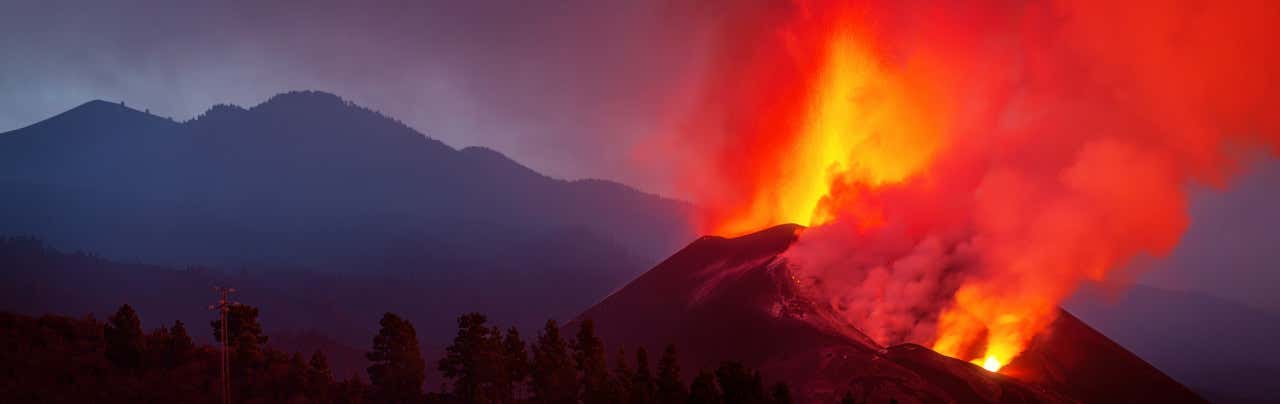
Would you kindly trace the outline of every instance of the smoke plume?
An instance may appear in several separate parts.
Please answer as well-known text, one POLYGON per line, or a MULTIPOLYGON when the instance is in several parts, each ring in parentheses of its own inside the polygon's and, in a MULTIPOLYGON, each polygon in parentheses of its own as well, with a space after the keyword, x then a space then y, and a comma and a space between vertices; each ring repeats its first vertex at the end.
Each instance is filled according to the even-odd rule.
POLYGON ((1169 254, 1187 226, 1187 189, 1198 183, 1222 190, 1253 156, 1280 153, 1280 116, 1275 109, 1280 9, 1265 1, 1079 1, 861 2, 797 1, 732 2, 714 9, 720 21, 717 46, 698 107, 672 136, 661 140, 685 177, 684 189, 709 211, 700 221, 706 232, 735 235, 786 221, 812 226, 786 255, 809 291, 881 343, 917 342, 943 353, 996 368, 1012 359, 1053 319, 1059 305, 1083 280, 1115 280, 1135 256, 1169 254))

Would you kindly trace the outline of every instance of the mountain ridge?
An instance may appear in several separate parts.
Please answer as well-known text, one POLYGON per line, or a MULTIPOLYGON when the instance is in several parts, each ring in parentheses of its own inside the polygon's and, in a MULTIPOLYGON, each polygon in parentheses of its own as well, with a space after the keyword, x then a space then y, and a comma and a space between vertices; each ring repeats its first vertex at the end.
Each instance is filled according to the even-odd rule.
MULTIPOLYGON (((474 146, 457 149, 417 131, 399 121, 324 91, 296 91, 279 94, 249 108, 220 103, 188 121, 176 122, 117 104, 96 99, 34 124, 0 135, 0 183, 35 184, 47 189, 86 190, 132 200, 141 209, 169 216, 204 215, 237 222, 234 227, 279 231, 305 220, 324 217, 370 229, 387 220, 396 225, 418 222, 420 228, 439 221, 497 223, 530 230, 581 227, 613 239, 645 261, 655 260, 693 235, 685 222, 692 205, 608 180, 565 180, 548 177, 491 148, 474 146), (275 214, 298 217, 293 219, 270 222, 275 214)), ((0 234, 29 234, 42 236, 59 247, 97 251, 108 256, 133 258, 135 253, 121 254, 102 242, 80 242, 65 225, 16 220, 8 226, 0 220, 0 234)), ((27 195, 24 202, 6 204, 14 212, 50 211, 36 205, 49 200, 79 198, 62 191, 47 195, 27 195)), ((176 264, 234 265, 238 262, 205 262, 144 256, 142 260, 176 264)), ((98 195, 81 194, 91 213, 101 210, 92 206, 98 195)), ((294 226, 291 232, 306 236, 315 232, 294 226)), ((158 221, 140 232, 173 224, 158 221)), ((98 216, 111 217, 113 212, 99 212, 98 216)))

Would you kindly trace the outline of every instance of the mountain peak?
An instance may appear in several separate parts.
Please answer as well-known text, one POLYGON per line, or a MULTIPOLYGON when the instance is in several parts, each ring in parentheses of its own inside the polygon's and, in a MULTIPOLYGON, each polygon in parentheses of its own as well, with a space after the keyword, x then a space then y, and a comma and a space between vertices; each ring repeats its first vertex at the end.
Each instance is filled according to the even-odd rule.
POLYGON ((107 108, 111 108, 119 110, 125 110, 130 109, 122 102, 110 102, 100 99, 93 99, 71 109, 72 110, 92 109, 107 108))
POLYGON ((146 113, 127 107, 123 101, 119 102, 110 102, 99 99, 95 99, 84 103, 54 117, 91 116, 101 116, 111 114, 129 113, 146 114, 146 113))
POLYGON ((176 125, 176 122, 128 107, 122 102, 111 102, 99 99, 95 99, 79 105, 66 111, 33 124, 7 133, 13 134, 30 132, 30 130, 39 131, 51 130, 57 132, 98 132, 90 128, 121 128, 126 127, 138 129, 138 125, 149 128, 162 127, 169 124, 176 125))
POLYGON ((337 95, 323 91, 313 90, 301 90, 299 91, 290 91, 274 95, 264 102, 253 108, 269 108, 275 106, 285 105, 311 108, 320 107, 351 107, 364 109, 349 101, 337 95))

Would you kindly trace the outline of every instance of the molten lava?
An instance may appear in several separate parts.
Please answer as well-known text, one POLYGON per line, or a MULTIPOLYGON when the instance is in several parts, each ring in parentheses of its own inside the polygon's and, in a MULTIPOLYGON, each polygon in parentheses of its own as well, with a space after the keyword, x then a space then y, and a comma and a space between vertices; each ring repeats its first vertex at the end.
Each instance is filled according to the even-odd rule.
POLYGON ((785 256, 814 297, 841 310, 849 321, 883 344, 915 342, 994 371, 1015 358, 1054 318, 1058 305, 1083 280, 1115 280, 1134 257, 1170 253, 1187 224, 1186 189, 1196 183, 1220 187, 1244 164, 1247 148, 1280 149, 1280 114, 1275 114, 1277 48, 1270 38, 1280 37, 1280 10, 1264 1, 1206 3, 1067 1, 1032 3, 989 1, 955 3, 797 0, 789 4, 725 2, 702 104, 671 140, 686 192, 707 211, 700 221, 707 232, 733 236, 788 221, 811 226, 785 256))

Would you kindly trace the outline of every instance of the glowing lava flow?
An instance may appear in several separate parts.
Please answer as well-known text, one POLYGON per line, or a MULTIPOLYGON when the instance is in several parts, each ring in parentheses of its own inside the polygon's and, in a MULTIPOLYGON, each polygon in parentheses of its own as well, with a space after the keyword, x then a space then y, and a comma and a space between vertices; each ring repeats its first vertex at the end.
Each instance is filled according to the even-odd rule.
MULTIPOLYGON (((825 47, 819 50, 809 87, 798 111, 798 116, 765 116, 760 120, 767 123, 760 131, 794 130, 799 135, 775 138, 761 132, 759 138, 782 141, 767 146, 789 150, 771 171, 762 173, 756 180, 773 185, 768 188, 758 188, 754 198, 731 215, 709 226, 712 233, 730 235, 751 232, 771 224, 794 223, 811 226, 827 223, 852 205, 836 204, 831 188, 834 183, 857 184, 873 187, 900 182, 924 168, 941 144, 940 112, 921 100, 932 93, 926 86, 886 67, 865 45, 858 32, 850 29, 830 33, 825 47)), ((877 220, 874 211, 859 213, 865 225, 874 225, 877 220)), ((780 114, 775 109, 766 114, 780 114)))
POLYGON ((1277 46, 1280 8, 1256 0, 1182 7, 1159 1, 1110 2, 1086 0, 1016 3, 977 0, 960 5, 949 2, 797 0, 788 5, 774 2, 724 2, 703 100, 658 154, 672 157, 683 189, 704 210, 702 231, 734 236, 788 221, 811 226, 784 256, 796 266, 797 278, 817 298, 840 310, 846 320, 883 345, 914 342, 994 371, 1012 362, 1057 315, 1059 304, 1084 280, 1109 281, 1137 255, 1164 256, 1174 248, 1187 224, 1186 190, 1191 183, 1222 187, 1242 164, 1243 149, 1280 150, 1280 114, 1275 114, 1273 95, 1279 93, 1277 46))

